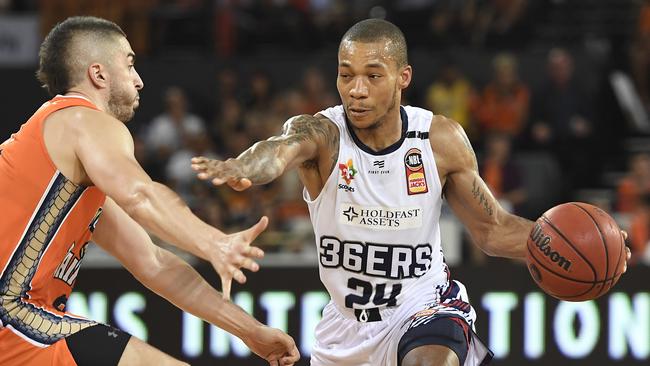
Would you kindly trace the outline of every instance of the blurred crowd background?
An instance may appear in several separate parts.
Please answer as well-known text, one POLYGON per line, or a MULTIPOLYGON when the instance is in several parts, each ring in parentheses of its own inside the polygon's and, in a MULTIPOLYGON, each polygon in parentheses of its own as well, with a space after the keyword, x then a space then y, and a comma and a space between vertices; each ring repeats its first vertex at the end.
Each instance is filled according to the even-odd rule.
MULTIPOLYGON (((533 220, 557 203, 576 200, 594 203, 611 213, 630 234, 634 264, 650 264, 650 71, 650 1, 636 0, 223 0, 26 0, 0 0, 0 49, 11 46, 3 36, 2 23, 26 17, 37 19, 39 41, 55 23, 71 15, 97 15, 114 21, 124 28, 138 57, 136 66, 145 82, 139 111, 129 126, 135 138, 137 158, 151 176, 176 190, 197 214, 211 224, 230 232, 247 227, 264 215, 270 216, 270 228, 258 242, 266 251, 307 255, 315 251, 311 226, 297 174, 288 174, 271 184, 238 193, 226 187, 216 188, 196 179, 189 163, 190 157, 200 155, 221 159, 235 157, 256 141, 278 134, 284 121, 295 114, 314 113, 340 102, 335 86, 336 51, 341 35, 356 21, 371 17, 384 18, 400 26, 407 38, 410 62, 414 67, 414 81, 404 96, 404 104, 419 106, 454 119, 464 126, 477 152, 481 174, 506 209, 533 220)), ((5 95, 1 107, 17 120, 3 120, 3 137, 16 130, 47 97, 32 77, 35 65, 0 65, 5 95), (31 111, 10 99, 31 100, 31 111), (22 81, 8 81, 18 73, 22 81)), ((443 217, 458 233, 459 261, 480 265, 490 260, 474 249, 453 216, 445 208, 443 217)))

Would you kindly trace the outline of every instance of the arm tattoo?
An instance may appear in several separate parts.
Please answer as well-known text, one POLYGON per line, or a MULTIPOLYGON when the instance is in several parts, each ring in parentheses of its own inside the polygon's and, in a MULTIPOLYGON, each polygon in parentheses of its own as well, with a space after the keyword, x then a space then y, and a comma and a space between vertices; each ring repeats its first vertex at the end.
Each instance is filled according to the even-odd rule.
MULTIPOLYGON (((288 162, 281 155, 282 148, 293 147, 307 141, 312 141, 317 144, 321 141, 327 141, 329 145, 332 138, 329 122, 322 121, 315 117, 310 115, 300 115, 287 121, 283 127, 283 132, 281 137, 273 137, 267 140, 258 142, 239 156, 237 159, 241 163, 243 176, 249 178, 253 184, 263 184, 268 183, 282 174, 288 162)), ((309 160, 302 163, 304 167, 312 167, 317 166, 317 156, 309 160)), ((336 141, 338 144, 338 135, 336 141)))
POLYGON ((321 122, 326 125, 329 131, 327 135, 327 144, 328 150, 330 154, 330 165, 326 175, 324 176, 328 176, 336 166, 338 158, 340 140, 339 142, 339 131, 337 127, 325 117, 320 118, 325 119, 321 122))
POLYGON ((472 193, 474 197, 479 203, 483 208, 486 213, 490 216, 494 215, 493 214, 493 209, 489 203, 488 199, 486 195, 481 189, 475 178, 473 182, 472 187, 472 193))

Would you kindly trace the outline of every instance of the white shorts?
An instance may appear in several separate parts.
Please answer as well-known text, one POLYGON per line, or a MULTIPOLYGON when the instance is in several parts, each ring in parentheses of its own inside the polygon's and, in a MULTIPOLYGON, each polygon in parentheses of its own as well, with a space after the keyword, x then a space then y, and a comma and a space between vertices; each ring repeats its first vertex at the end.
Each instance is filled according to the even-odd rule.
POLYGON ((453 281, 435 293, 410 300, 395 308, 386 308, 378 310, 382 320, 363 322, 364 316, 352 317, 339 311, 331 301, 324 309, 322 319, 316 328, 315 335, 316 340, 311 357, 311 366, 398 366, 398 346, 401 338, 408 330, 429 323, 433 320, 443 317, 456 317, 465 321, 470 328, 468 351, 464 366, 478 366, 487 365, 493 355, 473 332, 476 313, 470 305, 464 285, 457 281, 453 281))

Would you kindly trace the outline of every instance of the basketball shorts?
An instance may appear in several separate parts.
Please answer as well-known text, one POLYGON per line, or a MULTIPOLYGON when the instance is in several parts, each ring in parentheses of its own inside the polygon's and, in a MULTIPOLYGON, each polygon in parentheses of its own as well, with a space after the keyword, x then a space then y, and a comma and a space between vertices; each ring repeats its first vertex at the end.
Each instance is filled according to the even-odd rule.
POLYGON ((0 355, 0 364, 4 366, 40 366, 44 365, 61 366, 113 366, 117 365, 131 336, 121 330, 102 324, 98 324, 81 330, 45 347, 38 346, 27 341, 15 333, 5 329, 0 331, 0 348, 4 351, 0 355))
POLYGON ((398 307, 377 309, 367 312, 355 311, 355 318, 339 311, 331 301, 323 311, 323 318, 316 328, 315 335, 316 340, 311 357, 311 366, 399 366, 403 357, 412 349, 426 345, 440 345, 448 347, 458 355, 461 366, 486 366, 492 358, 492 353, 473 331, 476 314, 469 302, 466 290, 463 284, 458 281, 452 281, 438 289, 433 293, 409 299, 398 307))

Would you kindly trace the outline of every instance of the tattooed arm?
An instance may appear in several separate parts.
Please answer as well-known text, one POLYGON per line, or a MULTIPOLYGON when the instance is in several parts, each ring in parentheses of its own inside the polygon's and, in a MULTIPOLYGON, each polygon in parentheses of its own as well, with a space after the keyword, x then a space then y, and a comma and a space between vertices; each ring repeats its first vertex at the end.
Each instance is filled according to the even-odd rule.
POLYGON ((321 167, 321 157, 328 160, 335 159, 338 152, 338 130, 333 123, 323 116, 300 115, 291 118, 284 123, 282 135, 270 137, 266 140, 258 142, 235 158, 224 161, 213 160, 202 157, 192 158, 192 166, 200 179, 211 179, 213 184, 218 185, 226 183, 236 190, 243 190, 254 184, 264 184, 272 181, 289 169, 298 166, 308 169, 315 168, 317 174, 319 169, 331 169, 331 162, 321 167))
POLYGON ((432 123, 430 137, 438 168, 444 187, 443 194, 456 215, 466 227, 475 243, 488 255, 513 258, 522 258, 525 254, 526 241, 533 225, 531 221, 508 213, 501 207, 479 175, 476 157, 469 141, 461 126, 452 120, 437 115, 432 123))

